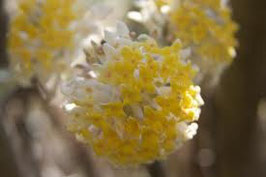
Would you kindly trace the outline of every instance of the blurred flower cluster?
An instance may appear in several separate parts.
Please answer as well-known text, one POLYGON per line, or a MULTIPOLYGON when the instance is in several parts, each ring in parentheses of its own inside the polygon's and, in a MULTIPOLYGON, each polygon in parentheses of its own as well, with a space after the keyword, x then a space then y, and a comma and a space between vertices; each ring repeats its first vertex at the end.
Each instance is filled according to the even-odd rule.
POLYGON ((231 63, 236 54, 235 49, 237 42, 234 36, 238 28, 237 24, 231 19, 231 12, 226 1, 220 0, 186 0, 166 1, 141 0, 136 1, 136 5, 141 10, 137 11, 129 12, 128 17, 131 19, 139 22, 145 24, 147 29, 159 39, 165 43, 171 44, 177 38, 183 42, 183 46, 190 55, 189 59, 200 68, 197 78, 196 82, 200 83, 204 80, 209 79, 208 84, 215 85, 219 79, 219 77, 224 68, 231 63), (150 8, 151 4, 155 8, 150 8))
POLYGON ((61 74, 68 66, 65 57, 74 49, 74 36, 75 34, 73 29, 71 29, 71 24, 78 18, 79 14, 74 8, 75 1, 71 0, 45 0, 41 1, 33 0, 26 0, 24 1, 19 1, 17 5, 17 10, 15 15, 11 18, 9 30, 8 47, 10 58, 10 67, 15 75, 14 78, 20 83, 24 85, 29 85, 33 77, 37 77, 40 82, 45 83, 54 74, 61 74))
POLYGON ((237 42, 234 36, 238 26, 231 20, 231 12, 226 2, 219 0, 138 0, 126 1, 120 0, 108 1, 72 0, 16 0, 15 7, 12 12, 9 28, 8 41, 8 47, 10 66, 10 71, 17 83, 30 87, 33 79, 44 85, 53 78, 58 78, 55 85, 62 85, 61 89, 65 102, 60 101, 68 115, 68 129, 76 135, 77 139, 92 147, 95 153, 108 159, 116 165, 135 165, 150 162, 164 158, 194 136, 198 127, 197 123, 200 113, 200 108, 204 103, 200 95, 202 81, 206 79, 217 84, 218 79, 221 73, 232 61, 235 55, 235 49, 237 42), (124 22, 128 22, 128 26, 138 30, 130 31, 124 22), (139 31, 146 31, 147 34, 139 31))

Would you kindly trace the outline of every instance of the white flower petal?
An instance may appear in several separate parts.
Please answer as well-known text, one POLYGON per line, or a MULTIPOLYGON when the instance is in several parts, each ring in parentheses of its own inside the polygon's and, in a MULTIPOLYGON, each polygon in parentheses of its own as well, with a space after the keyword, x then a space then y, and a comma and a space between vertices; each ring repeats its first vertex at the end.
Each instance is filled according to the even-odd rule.
POLYGON ((181 50, 180 54, 182 58, 187 59, 191 54, 191 49, 190 48, 186 48, 186 49, 181 50))
POLYGON ((144 21, 143 17, 141 13, 134 11, 130 11, 132 12, 128 12, 127 17, 128 18, 131 20, 135 21, 140 23, 144 21))
POLYGON ((105 30, 104 33, 104 38, 106 41, 106 42, 111 44, 111 45, 115 44, 117 36, 115 33, 108 31, 105 30))
POLYGON ((110 56, 111 57, 115 55, 116 55, 116 51, 115 48, 110 45, 111 44, 105 43, 103 46, 103 48, 105 55, 109 57, 110 56))
POLYGON ((130 32, 126 24, 120 21, 117 23, 117 33, 120 37, 121 36, 129 37, 129 32, 130 32))
POLYGON ((197 123, 194 123, 190 124, 187 128, 186 132, 186 136, 188 139, 192 139, 197 133, 198 125, 197 123))

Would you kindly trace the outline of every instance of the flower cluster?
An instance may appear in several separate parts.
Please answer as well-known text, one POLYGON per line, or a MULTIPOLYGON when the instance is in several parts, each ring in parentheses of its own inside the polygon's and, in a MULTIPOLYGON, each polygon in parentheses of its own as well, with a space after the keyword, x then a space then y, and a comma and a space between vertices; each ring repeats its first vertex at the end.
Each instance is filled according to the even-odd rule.
POLYGON ((200 107, 204 103, 200 95, 200 88, 192 83, 195 72, 190 63, 185 61, 181 54, 181 44, 178 40, 170 46, 161 48, 154 40, 145 35, 140 35, 135 41, 130 36, 130 32, 124 23, 118 23, 117 32, 110 32, 106 31, 104 41, 99 45, 93 45, 94 47, 86 51, 87 59, 92 69, 86 76, 79 76, 70 81, 63 86, 62 90, 69 100, 65 107, 69 113, 70 117, 68 125, 68 129, 77 135, 78 138, 85 143, 91 145, 96 154, 105 157, 115 164, 124 165, 132 165, 151 162, 157 159, 161 159, 173 151, 181 144, 195 135, 198 125, 194 122, 199 119, 200 107))
POLYGON ((202 80, 209 80, 211 84, 216 83, 223 69, 231 63, 236 54, 234 49, 237 45, 237 41, 234 36, 238 28, 237 24, 231 19, 231 12, 225 1, 219 0, 184 0, 170 1, 142 0, 146 2, 142 4, 140 12, 134 12, 136 18, 129 13, 129 18, 140 22, 146 25, 147 29, 150 29, 150 33, 153 34, 155 29, 157 29, 156 34, 159 34, 157 39, 166 43, 171 43, 177 39, 182 41, 184 49, 187 49, 190 56, 189 58, 193 63, 199 67, 200 71, 197 76, 197 81, 202 83, 202 80), (155 10, 151 10, 150 3, 157 7, 155 10), (161 20, 154 22, 154 17, 156 17, 161 20))
POLYGON ((58 74, 67 67, 66 58, 66 54, 70 53, 74 46, 74 32, 71 28, 71 24, 78 17, 74 7, 76 0, 25 0, 21 1, 18 1, 16 14, 11 19, 8 40, 8 47, 10 58, 10 66, 14 74, 14 78, 20 83, 24 85, 29 85, 32 78, 36 77, 40 81, 45 83, 52 74, 58 74))
POLYGON ((170 20, 173 26, 173 30, 176 37, 181 39, 185 46, 192 47, 193 52, 199 57, 203 60, 205 59, 214 60, 218 62, 228 62, 230 63, 235 55, 234 48, 237 44, 234 34, 237 29, 237 25, 232 21, 231 16, 231 12, 228 7, 219 0, 182 0, 179 4, 170 14, 171 19, 170 20))
POLYGON ((211 87, 217 83, 223 70, 232 62, 236 54, 235 49, 237 42, 234 35, 238 27, 235 22, 232 21, 231 16, 231 12, 224 0, 180 0, 170 13, 170 31, 173 31, 174 36, 181 39, 185 47, 189 48, 191 52, 191 60, 201 69, 197 77, 197 81, 209 85, 206 87, 211 87))

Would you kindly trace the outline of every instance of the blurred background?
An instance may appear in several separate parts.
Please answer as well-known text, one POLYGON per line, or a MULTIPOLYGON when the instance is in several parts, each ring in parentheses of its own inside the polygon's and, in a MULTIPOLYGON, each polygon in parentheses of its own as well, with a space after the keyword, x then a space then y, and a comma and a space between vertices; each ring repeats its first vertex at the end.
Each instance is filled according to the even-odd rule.
MULTIPOLYGON (((231 0, 233 11, 233 17, 240 27, 237 37, 240 45, 237 49, 237 57, 233 63, 223 74, 219 85, 213 90, 202 93, 205 102, 199 123, 199 131, 195 138, 187 143, 183 147, 163 161, 144 166, 127 169, 115 168, 103 160, 96 157, 81 144, 75 141, 74 137, 67 132, 62 124, 62 112, 46 104, 35 88, 28 89, 16 88, 1 83, 0 88, 0 176, 7 177, 59 177, 63 176, 74 177, 129 177, 133 176, 140 177, 238 177, 266 177, 266 19, 266 0, 231 0)), ((3 1, 1 0, 0 19, 0 65, 1 69, 8 67, 6 51, 7 16, 3 8, 3 1)), ((0 80, 5 77, 5 73, 0 72, 0 80)))

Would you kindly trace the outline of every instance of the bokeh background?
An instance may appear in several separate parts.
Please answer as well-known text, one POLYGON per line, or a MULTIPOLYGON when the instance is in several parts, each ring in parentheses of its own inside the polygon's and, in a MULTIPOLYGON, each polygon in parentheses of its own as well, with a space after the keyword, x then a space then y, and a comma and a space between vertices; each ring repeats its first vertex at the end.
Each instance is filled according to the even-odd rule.
MULTIPOLYGON (((237 35, 239 46, 237 50, 237 57, 233 63, 223 74, 219 85, 213 90, 204 90, 203 95, 205 102, 199 123, 200 128, 196 137, 164 161, 129 169, 114 168, 103 160, 96 157, 82 145, 76 142, 72 136, 66 132, 62 122, 63 113, 51 106, 47 105, 35 88, 27 89, 15 88, 0 81, 0 163, 0 177, 59 177, 63 176, 76 177, 128 177, 132 176, 141 177, 160 177, 266 177, 266 19, 266 0, 231 0, 234 20, 238 22, 240 29, 237 35)), ((7 16, 3 9, 3 1, 1 0, 0 17, 0 67, 4 70, 8 65, 6 51, 7 16)), ((5 77, 5 73, 0 72, 0 80, 5 77)))

